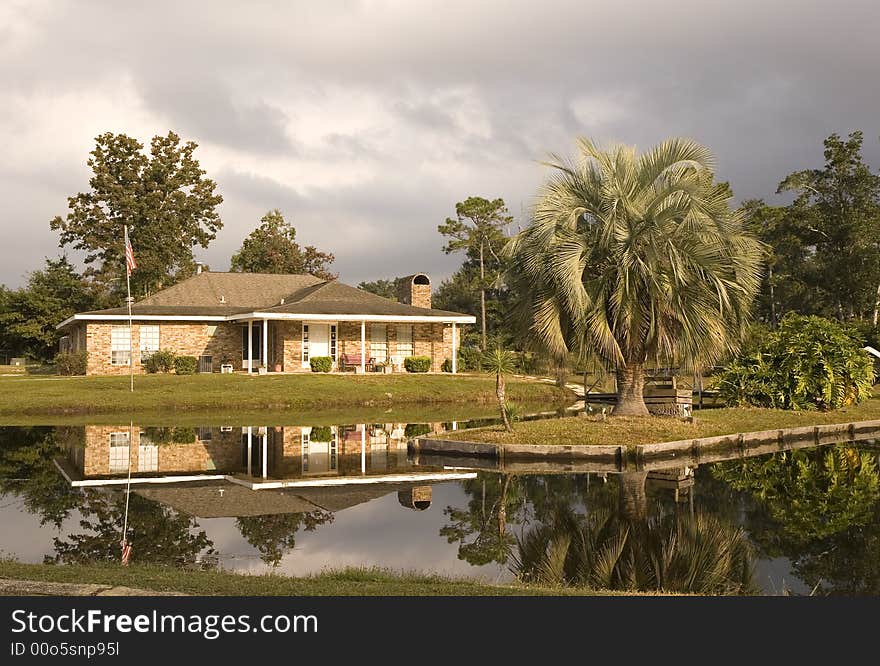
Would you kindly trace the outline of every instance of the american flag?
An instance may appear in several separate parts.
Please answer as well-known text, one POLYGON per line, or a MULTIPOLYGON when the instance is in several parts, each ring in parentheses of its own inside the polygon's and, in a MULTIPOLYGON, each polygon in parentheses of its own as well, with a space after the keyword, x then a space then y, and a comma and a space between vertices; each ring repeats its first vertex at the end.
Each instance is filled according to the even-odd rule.
POLYGON ((122 540, 122 549, 121 562, 123 566, 128 566, 131 555, 131 544, 126 540, 122 540))
POLYGON ((134 257, 133 250, 128 235, 127 225, 124 227, 125 245, 125 252, 127 275, 129 278, 133 270, 137 268, 137 265, 134 257))

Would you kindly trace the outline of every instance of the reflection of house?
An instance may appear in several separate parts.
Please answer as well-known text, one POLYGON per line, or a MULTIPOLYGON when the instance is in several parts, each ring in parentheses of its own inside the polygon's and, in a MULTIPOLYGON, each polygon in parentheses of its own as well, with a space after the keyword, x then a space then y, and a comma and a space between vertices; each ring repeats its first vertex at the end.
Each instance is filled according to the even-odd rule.
POLYGON ((330 357, 335 368, 342 369, 343 355, 359 357, 354 366, 362 372, 372 369, 369 358, 403 372, 403 358, 414 355, 431 357, 431 370, 438 373, 448 358, 455 373, 456 356, 452 351, 462 338, 458 326, 476 322, 473 316, 431 308, 431 282, 426 274, 411 275, 398 281, 398 302, 335 281, 324 281, 309 275, 281 275, 203 272, 135 303, 132 308, 134 324, 129 330, 127 309, 123 307, 76 314, 57 326, 62 333, 61 351, 87 351, 87 374, 128 374, 131 360, 136 373, 143 372, 143 361, 157 349, 199 358, 200 372, 220 372, 222 364, 250 372, 261 366, 272 372, 310 372, 310 358, 330 357))
POLYGON ((255 492, 241 486, 223 481, 140 487, 133 491, 147 499, 159 502, 185 514, 200 518, 237 517, 311 512, 319 510, 334 513, 387 495, 396 491, 400 494, 410 492, 410 484, 381 484, 328 487, 313 487, 255 492))
POLYGON ((344 483, 353 479, 403 481, 415 475, 434 474, 435 470, 413 467, 407 457, 406 439, 391 436, 404 430, 403 424, 362 424, 345 426, 314 426, 163 428, 112 426, 61 427, 57 431, 66 455, 58 462, 67 476, 78 485, 113 485, 126 480, 130 469, 134 483, 151 483, 229 478, 248 486, 268 488, 279 485, 326 485, 332 483, 344 483))

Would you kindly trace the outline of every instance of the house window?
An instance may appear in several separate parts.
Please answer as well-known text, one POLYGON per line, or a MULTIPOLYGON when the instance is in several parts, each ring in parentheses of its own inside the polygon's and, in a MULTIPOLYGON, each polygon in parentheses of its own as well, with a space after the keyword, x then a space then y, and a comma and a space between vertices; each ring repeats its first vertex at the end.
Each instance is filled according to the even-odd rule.
POLYGON ((404 357, 413 356, 414 352, 413 343, 413 327, 410 325, 399 325, 397 328, 397 354, 404 357))
POLYGON ((370 356, 378 362, 385 362, 387 359, 387 330, 385 324, 371 324, 370 331, 370 356))
POLYGON ((309 324, 303 324, 302 329, 302 363, 305 364, 309 363, 309 324))
POLYGON ((129 468, 129 432, 111 432, 109 435, 109 469, 110 473, 116 473, 127 472, 129 468))
POLYGON ((111 326, 111 365, 116 366, 126 366, 130 364, 130 329, 126 326, 111 326))
POLYGON ((140 325, 140 357, 142 363, 154 353, 159 350, 159 325, 140 325))
POLYGON ((330 355, 333 360, 337 360, 337 327, 335 324, 330 326, 330 355))
POLYGON ((144 432, 140 433, 138 452, 138 472, 156 472, 158 469, 158 446, 149 439, 144 432))

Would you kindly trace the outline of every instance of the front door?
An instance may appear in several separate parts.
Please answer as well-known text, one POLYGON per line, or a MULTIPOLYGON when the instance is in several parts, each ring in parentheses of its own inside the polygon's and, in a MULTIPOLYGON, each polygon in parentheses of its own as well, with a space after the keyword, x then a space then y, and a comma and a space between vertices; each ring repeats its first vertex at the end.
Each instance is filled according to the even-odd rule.
MULTIPOLYGON (((330 349, 330 324, 310 323, 308 326, 308 358, 327 356, 331 356, 330 349)), ((303 365, 309 365, 307 362, 303 365)))

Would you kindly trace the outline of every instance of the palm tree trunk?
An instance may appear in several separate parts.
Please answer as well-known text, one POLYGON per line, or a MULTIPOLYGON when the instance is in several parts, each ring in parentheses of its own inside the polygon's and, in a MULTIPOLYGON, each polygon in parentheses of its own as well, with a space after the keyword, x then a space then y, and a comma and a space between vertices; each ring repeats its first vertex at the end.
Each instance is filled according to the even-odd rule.
POLYGON ((484 259, 484 245, 481 240, 480 247, 480 284, 481 306, 481 339, 482 351, 485 352, 487 347, 486 312, 485 295, 485 282, 484 259))
POLYGON ((648 507, 645 486, 647 472, 627 472, 618 475, 619 487, 619 509, 621 517, 630 522, 642 522, 647 520, 648 507))
POLYGON ((617 400, 614 410, 614 416, 645 416, 649 415, 644 399, 644 365, 633 363, 616 370, 617 386, 617 400))
POLYGON ((512 432, 513 430, 510 423, 506 407, 505 392, 505 383, 503 373, 496 373, 496 393, 498 400, 503 424, 507 432, 512 432))

